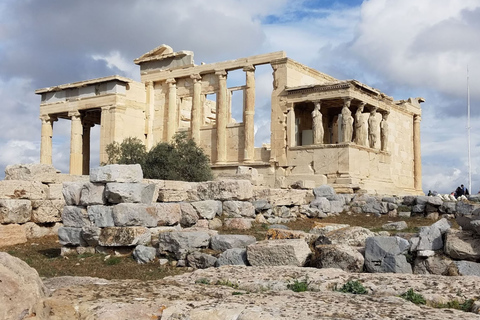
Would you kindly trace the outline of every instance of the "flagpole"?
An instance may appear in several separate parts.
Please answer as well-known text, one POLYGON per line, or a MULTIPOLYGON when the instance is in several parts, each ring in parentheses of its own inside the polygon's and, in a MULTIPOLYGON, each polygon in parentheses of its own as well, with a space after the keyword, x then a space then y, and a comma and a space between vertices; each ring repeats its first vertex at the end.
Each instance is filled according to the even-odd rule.
POLYGON ((472 194, 471 179, 471 146, 470 125, 470 103, 469 82, 469 75, 468 64, 467 67, 467 126, 468 146, 468 189, 471 195, 472 194))

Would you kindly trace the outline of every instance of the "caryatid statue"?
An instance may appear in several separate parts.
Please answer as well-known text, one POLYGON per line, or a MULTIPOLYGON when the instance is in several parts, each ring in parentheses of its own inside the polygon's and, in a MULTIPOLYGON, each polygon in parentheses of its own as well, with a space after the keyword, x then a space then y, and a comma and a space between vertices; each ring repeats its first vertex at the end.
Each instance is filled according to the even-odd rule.
POLYGON ((355 143, 358 145, 366 146, 367 144, 367 131, 366 124, 363 118, 363 113, 364 107, 366 103, 362 102, 357 109, 356 113, 355 114, 355 143))
POLYGON ((313 140, 313 144, 317 145, 318 144, 323 144, 324 142, 324 133, 323 122, 323 118, 322 114, 320 110, 321 106, 321 102, 319 101, 315 101, 314 104, 314 109, 311 114, 312 116, 312 122, 313 140))
POLYGON ((370 115, 368 119, 368 132, 369 144, 370 148, 375 148, 375 147, 377 140, 377 132, 378 124, 376 118, 376 113, 377 107, 372 107, 374 108, 370 111, 370 115))
POLYGON ((387 121, 389 113, 387 110, 386 112, 382 113, 382 119, 380 123, 380 130, 381 146, 381 150, 383 151, 387 151, 388 147, 388 133, 389 135, 388 128, 388 123, 387 121))
POLYGON ((342 142, 350 142, 352 141, 353 133, 353 117, 351 116, 351 112, 349 109, 351 101, 351 99, 344 99, 344 105, 341 112, 342 118, 341 116, 342 122, 341 121, 342 138, 342 142))

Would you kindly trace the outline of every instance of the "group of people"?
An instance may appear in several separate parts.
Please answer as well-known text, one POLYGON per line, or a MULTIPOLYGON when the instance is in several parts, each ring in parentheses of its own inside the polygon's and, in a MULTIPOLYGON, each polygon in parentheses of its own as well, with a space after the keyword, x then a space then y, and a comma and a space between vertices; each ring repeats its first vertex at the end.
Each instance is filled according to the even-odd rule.
POLYGON ((456 197, 454 198, 457 198, 463 195, 466 196, 470 195, 469 194, 469 192, 468 188, 465 188, 463 184, 461 186, 457 187, 454 193, 452 194, 456 197))

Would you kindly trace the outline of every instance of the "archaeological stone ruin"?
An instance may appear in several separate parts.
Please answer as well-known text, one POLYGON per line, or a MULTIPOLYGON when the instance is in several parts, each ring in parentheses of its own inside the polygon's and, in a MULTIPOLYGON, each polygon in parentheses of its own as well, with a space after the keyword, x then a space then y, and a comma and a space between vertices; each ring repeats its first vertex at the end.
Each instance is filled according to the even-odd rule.
POLYGON ((294 61, 281 51, 216 63, 195 65, 192 51, 176 51, 166 45, 161 45, 133 61, 140 67, 141 83, 118 75, 40 89, 35 92, 41 96, 40 117, 42 122, 41 139, 41 164, 52 164, 52 135, 54 122, 59 119, 71 120, 70 173, 76 175, 88 175, 90 166, 90 129, 96 125, 100 126, 100 162, 107 162, 105 147, 111 142, 119 142, 128 137, 138 137, 149 149, 159 142, 168 142, 178 132, 184 131, 205 150, 211 161, 211 165, 216 175, 225 176, 234 174, 239 166, 254 168, 258 174, 254 179, 256 184, 273 187, 287 187, 295 183, 311 187, 329 184, 339 193, 367 192, 373 194, 422 195, 420 138, 421 98, 409 98, 405 100, 395 100, 376 89, 355 80, 339 80, 294 61), (257 148, 254 143, 255 125, 256 67, 270 65, 273 72, 273 84, 271 90, 270 143, 257 148), (243 96, 242 121, 236 123, 232 116, 232 96, 239 91, 243 96), (242 86, 227 87, 227 78, 233 71, 243 71, 245 80, 242 86))

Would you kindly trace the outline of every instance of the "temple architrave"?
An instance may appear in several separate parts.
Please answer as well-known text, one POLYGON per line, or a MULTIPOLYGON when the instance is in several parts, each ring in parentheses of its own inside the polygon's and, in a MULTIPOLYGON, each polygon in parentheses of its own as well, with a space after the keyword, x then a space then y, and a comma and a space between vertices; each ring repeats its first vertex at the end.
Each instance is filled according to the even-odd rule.
POLYGON ((140 67, 141 83, 118 75, 35 90, 41 95, 40 118, 42 122, 41 137, 41 163, 52 164, 52 135, 54 122, 60 118, 71 119, 70 174, 89 174, 90 160, 90 128, 100 124, 100 162, 108 160, 105 149, 110 142, 121 142, 128 137, 135 137, 144 142, 148 150, 158 143, 170 141, 177 132, 184 131, 206 151, 215 174, 222 176, 234 175, 239 166, 252 167, 259 173, 255 183, 275 187, 286 187, 299 182, 305 186, 331 185, 339 192, 354 192, 363 191, 375 194, 422 194, 420 138, 421 98, 412 98, 397 101, 373 88, 354 80, 339 80, 301 64, 287 57, 283 51, 209 64, 194 65, 192 51, 174 51, 168 45, 162 45, 134 60, 140 67), (271 141, 260 148, 254 146, 255 84, 255 66, 270 64, 273 70, 273 86, 271 96, 271 141), (243 92, 243 122, 237 123, 232 117, 232 94, 237 91, 243 92), (228 88, 227 83, 228 72, 241 69, 245 75, 245 85, 228 88))

